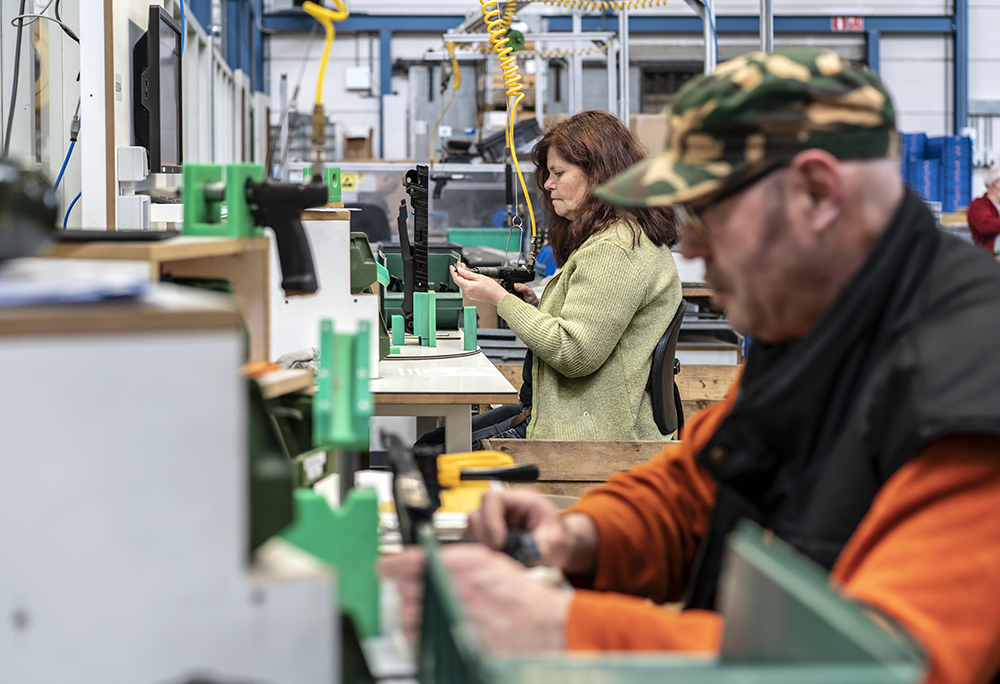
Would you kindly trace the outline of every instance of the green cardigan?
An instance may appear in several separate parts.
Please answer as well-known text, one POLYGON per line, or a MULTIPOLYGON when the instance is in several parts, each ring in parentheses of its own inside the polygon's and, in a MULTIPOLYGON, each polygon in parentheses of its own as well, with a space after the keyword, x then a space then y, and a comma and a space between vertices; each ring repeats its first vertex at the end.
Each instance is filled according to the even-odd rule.
POLYGON ((648 383, 653 350, 675 314, 681 300, 681 284, 669 247, 656 247, 644 234, 635 248, 631 230, 621 222, 593 236, 578 248, 549 282, 536 309, 512 294, 502 298, 497 311, 534 354, 532 373, 533 409, 527 437, 541 439, 661 440, 670 437, 661 435, 655 425, 648 383))

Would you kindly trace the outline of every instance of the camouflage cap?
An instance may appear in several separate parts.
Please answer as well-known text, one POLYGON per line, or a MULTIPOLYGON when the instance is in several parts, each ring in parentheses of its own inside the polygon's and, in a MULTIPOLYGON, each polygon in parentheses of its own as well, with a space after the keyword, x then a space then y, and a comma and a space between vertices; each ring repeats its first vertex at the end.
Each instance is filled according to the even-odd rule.
POLYGON ((893 102, 877 77, 865 67, 843 59, 832 51, 810 48, 787 48, 771 54, 756 52, 720 64, 712 74, 691 80, 680 89, 669 112, 669 129, 665 148, 595 189, 597 197, 613 203, 632 206, 660 206, 691 199, 725 186, 727 182, 760 165, 791 158, 800 151, 812 148, 824 149, 840 159, 882 158, 899 154, 893 102))

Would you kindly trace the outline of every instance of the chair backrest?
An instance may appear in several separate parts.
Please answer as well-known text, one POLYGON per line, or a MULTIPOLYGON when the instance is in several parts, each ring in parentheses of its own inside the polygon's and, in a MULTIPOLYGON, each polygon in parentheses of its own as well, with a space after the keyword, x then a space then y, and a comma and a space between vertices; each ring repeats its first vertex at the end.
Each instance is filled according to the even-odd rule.
POLYGON ((687 306, 686 302, 682 299, 673 318, 654 349, 650 378, 650 384, 654 421, 661 434, 668 435, 682 428, 684 420, 682 407, 673 377, 679 370, 679 364, 676 360, 676 348, 682 321, 687 306))
POLYGON ((351 221, 351 230, 365 233, 370 243, 390 241, 392 234, 388 219, 384 209, 377 204, 365 203, 347 203, 344 208, 355 208, 361 211, 352 212, 351 221))

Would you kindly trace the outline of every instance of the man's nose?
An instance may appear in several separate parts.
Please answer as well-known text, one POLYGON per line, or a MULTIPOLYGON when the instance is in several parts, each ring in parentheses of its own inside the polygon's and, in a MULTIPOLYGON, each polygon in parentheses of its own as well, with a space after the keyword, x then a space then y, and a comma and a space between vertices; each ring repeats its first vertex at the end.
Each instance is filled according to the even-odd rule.
POLYGON ((710 246, 707 237, 700 234, 690 226, 684 225, 681 230, 681 237, 680 250, 682 255, 686 258, 704 258, 710 256, 711 252, 710 246))

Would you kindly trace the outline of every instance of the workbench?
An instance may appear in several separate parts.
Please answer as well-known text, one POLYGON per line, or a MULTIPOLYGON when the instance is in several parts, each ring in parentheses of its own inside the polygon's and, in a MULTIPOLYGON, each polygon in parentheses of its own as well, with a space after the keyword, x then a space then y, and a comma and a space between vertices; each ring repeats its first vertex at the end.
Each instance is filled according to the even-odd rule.
POLYGON ((151 279, 157 283, 165 277, 190 278, 219 278, 228 280, 232 285, 239 310, 249 335, 249 361, 268 361, 269 344, 269 290, 268 237, 239 238, 178 236, 160 241, 113 242, 105 241, 56 243, 45 257, 130 261, 145 261, 149 263, 151 279))
POLYGON ((445 417, 445 448, 448 453, 471 451, 471 406, 481 404, 509 404, 518 402, 518 392, 480 350, 465 353, 461 339, 438 339, 436 349, 406 344, 402 349, 403 354, 391 355, 380 363, 380 378, 371 380, 371 389, 375 399, 375 414, 383 416, 445 417))
MULTIPOLYGON (((481 351, 464 352, 461 338, 440 339, 436 348, 407 345, 402 348, 403 354, 389 356, 379 364, 380 377, 371 379, 370 388, 374 398, 376 416, 444 417, 446 421, 446 451, 450 453, 471 451, 471 406, 482 404, 509 404, 518 402, 518 393, 504 375, 481 351)), ((295 391, 314 392, 314 373, 307 370, 280 370, 263 376, 259 381, 264 399, 295 391)))

